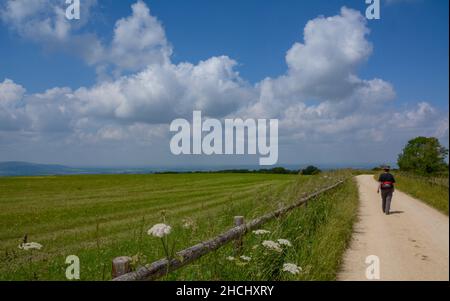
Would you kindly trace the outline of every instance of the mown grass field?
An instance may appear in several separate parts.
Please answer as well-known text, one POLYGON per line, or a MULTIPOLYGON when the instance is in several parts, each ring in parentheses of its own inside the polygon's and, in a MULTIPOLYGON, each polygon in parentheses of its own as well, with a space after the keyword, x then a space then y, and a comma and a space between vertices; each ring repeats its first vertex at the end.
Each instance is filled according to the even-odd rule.
MULTIPOLYGON (((159 240, 147 235, 147 230, 155 223, 164 222, 174 227, 168 239, 175 243, 175 249, 179 250, 212 237, 233 226, 233 215, 244 215, 248 220, 292 202, 303 195, 329 185, 347 174, 336 173, 314 176, 256 174, 190 174, 168 175, 97 175, 42 177, 0 178, 0 280, 65 280, 66 255, 78 255, 81 263, 81 280, 109 280, 111 276, 111 261, 114 257, 126 255, 134 257, 135 265, 149 263, 165 256, 159 240), (29 241, 38 242, 44 246, 41 250, 25 251, 17 248, 26 233, 29 241), (192 226, 188 229, 182 226, 187 220, 192 226)), ((264 238, 250 234, 245 237, 244 252, 254 259, 248 263, 226 261, 233 251, 230 245, 170 275, 165 279, 190 280, 257 280, 262 279, 333 280, 339 266, 339 261, 351 234, 351 227, 356 215, 357 195, 354 183, 350 180, 345 184, 322 196, 308 206, 294 211, 284 218, 270 223, 265 228, 271 231, 265 239, 286 238, 294 245, 283 253, 281 259, 297 263, 305 270, 300 274, 291 276, 276 272, 276 267, 266 270, 274 256, 254 247, 264 238)))

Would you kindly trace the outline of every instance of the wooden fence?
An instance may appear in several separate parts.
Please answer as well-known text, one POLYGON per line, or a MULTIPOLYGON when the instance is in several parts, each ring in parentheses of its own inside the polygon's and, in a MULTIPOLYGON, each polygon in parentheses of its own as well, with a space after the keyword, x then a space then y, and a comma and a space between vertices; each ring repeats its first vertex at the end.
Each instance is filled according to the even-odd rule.
POLYGON ((171 272, 189 264, 194 261, 207 254, 218 249, 231 241, 235 241, 237 249, 242 246, 242 237, 247 233, 253 230, 259 229, 262 225, 273 219, 281 216, 294 209, 303 205, 307 205, 308 201, 323 193, 335 188, 346 181, 342 180, 328 187, 319 190, 308 196, 302 198, 291 205, 285 207, 255 219, 245 224, 243 217, 235 217, 235 227, 207 241, 198 244, 178 252, 174 257, 169 260, 167 258, 161 259, 146 266, 141 267, 134 271, 130 271, 131 258, 124 256, 113 259, 113 281, 132 281, 155 280, 171 272))

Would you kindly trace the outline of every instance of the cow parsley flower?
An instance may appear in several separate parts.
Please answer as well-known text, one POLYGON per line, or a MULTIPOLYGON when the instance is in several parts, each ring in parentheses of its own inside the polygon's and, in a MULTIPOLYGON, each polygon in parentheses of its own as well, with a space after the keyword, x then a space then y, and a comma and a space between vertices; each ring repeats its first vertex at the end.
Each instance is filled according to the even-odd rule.
POLYGON ((295 275, 300 273, 302 271, 301 267, 297 266, 296 264, 290 263, 285 263, 283 266, 283 271, 288 272, 295 275))
POLYGON ((251 257, 243 255, 239 257, 241 258, 240 259, 244 260, 242 261, 247 261, 247 262, 251 261, 251 257))
POLYGON ((19 245, 19 249, 26 250, 30 250, 35 249, 40 250, 42 247, 42 245, 38 243, 34 242, 29 242, 31 243, 23 243, 19 245))
POLYGON ((164 224, 160 223, 162 224, 156 224, 151 228, 147 231, 148 235, 152 235, 152 236, 161 238, 170 234, 172 228, 171 227, 171 226, 164 224))
POLYGON ((226 259, 229 261, 233 261, 236 259, 232 256, 228 256, 226 259))
POLYGON ((261 235, 270 234, 270 231, 265 230, 261 229, 253 231, 253 234, 257 235, 261 235))
POLYGON ((268 249, 271 250, 278 252, 282 252, 282 250, 279 244, 279 243, 270 240, 266 240, 262 242, 262 245, 268 249))
POLYGON ((278 239, 277 242, 281 245, 289 247, 293 246, 292 245, 290 241, 286 239, 278 239))

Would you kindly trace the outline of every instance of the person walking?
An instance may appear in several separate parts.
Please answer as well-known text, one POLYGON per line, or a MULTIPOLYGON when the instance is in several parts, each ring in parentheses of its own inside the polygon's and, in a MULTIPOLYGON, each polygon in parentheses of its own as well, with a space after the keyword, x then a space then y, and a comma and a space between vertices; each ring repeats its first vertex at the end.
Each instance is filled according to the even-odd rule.
POLYGON ((390 167, 388 166, 384 166, 383 168, 384 172, 380 175, 378 180, 379 184, 377 193, 381 192, 382 204, 382 209, 384 214, 388 215, 390 214, 390 210, 393 194, 395 190, 394 185, 396 182, 394 177, 390 172, 390 167))

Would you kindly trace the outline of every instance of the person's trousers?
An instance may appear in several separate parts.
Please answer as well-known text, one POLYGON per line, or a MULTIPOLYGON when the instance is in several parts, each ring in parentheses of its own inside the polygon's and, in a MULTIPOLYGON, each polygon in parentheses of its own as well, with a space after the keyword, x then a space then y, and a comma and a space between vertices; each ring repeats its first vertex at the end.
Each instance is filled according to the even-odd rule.
POLYGON ((382 204, 382 209, 384 213, 389 214, 390 212, 391 203, 394 190, 395 189, 383 189, 381 190, 382 204))

